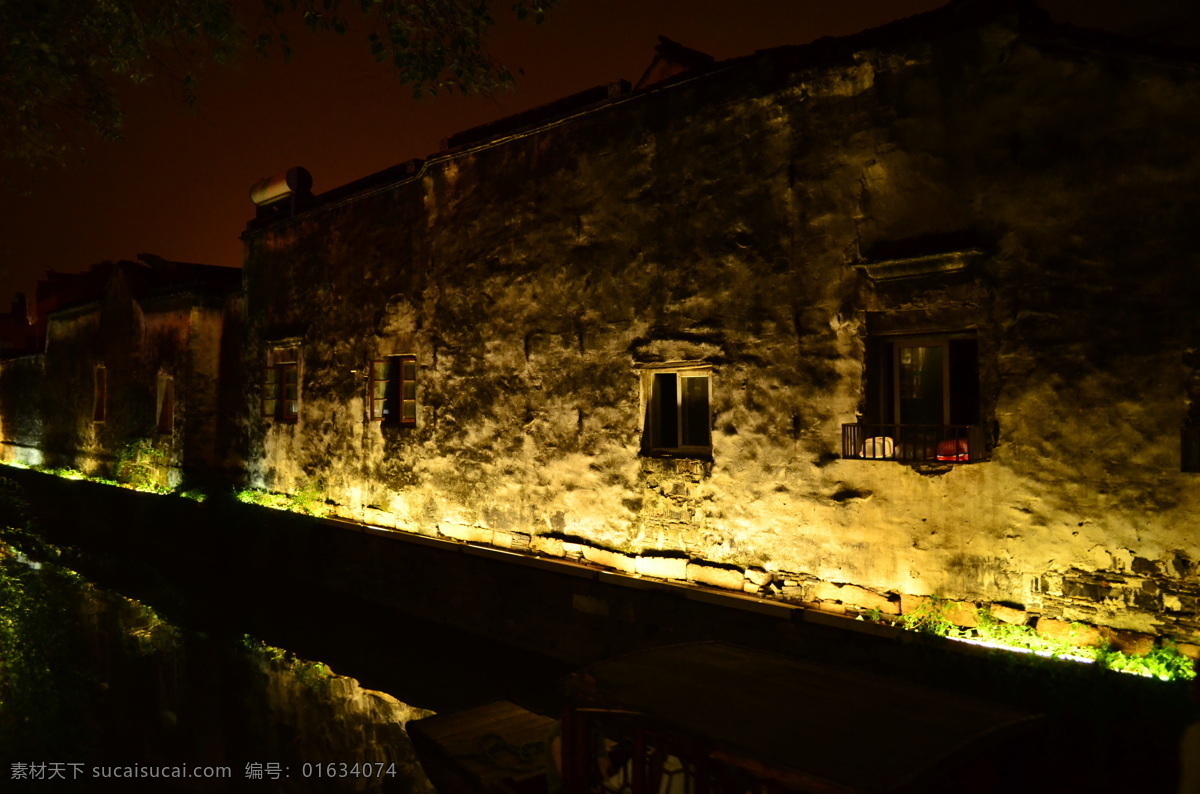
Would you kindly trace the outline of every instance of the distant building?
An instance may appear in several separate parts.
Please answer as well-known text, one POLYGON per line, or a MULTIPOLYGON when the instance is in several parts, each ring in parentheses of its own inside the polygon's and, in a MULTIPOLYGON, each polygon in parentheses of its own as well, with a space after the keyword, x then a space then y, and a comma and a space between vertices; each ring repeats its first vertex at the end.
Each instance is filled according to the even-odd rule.
POLYGON ((19 462, 74 467, 98 476, 139 479, 143 484, 178 485, 185 467, 198 475, 222 468, 224 447, 218 443, 218 410, 223 334, 230 301, 240 285, 239 269, 171 262, 145 253, 139 262, 104 262, 78 275, 54 274, 39 284, 38 301, 43 341, 27 355, 0 362, 0 425, 3 429, 2 458, 19 462))
POLYGON ((36 338, 34 330, 29 320, 27 304, 24 294, 18 294, 11 305, 9 312, 0 315, 0 359, 24 354, 35 349, 36 345, 36 338))

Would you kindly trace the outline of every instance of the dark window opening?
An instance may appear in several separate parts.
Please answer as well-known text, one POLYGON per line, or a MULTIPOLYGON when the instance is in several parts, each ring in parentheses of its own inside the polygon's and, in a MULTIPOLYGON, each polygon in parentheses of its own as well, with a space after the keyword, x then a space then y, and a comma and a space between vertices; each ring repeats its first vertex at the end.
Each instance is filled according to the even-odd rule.
POLYGON ((647 452, 685 454, 711 454, 710 373, 703 371, 683 371, 679 372, 655 372, 651 378, 644 439, 647 452))
POLYGON ((867 342, 865 421, 843 426, 843 456, 851 458, 900 460, 904 461, 968 462, 984 459, 986 440, 981 428, 978 341, 973 336, 874 337, 867 342))
POLYGON ((385 425, 406 426, 411 427, 417 424, 417 398, 416 387, 417 367, 415 355, 395 355, 375 360, 372 364, 370 383, 370 418, 385 425))
POLYGON ((298 420, 299 408, 298 348, 278 348, 270 352, 263 373, 261 393, 262 417, 293 423, 298 420))
POLYGON ((95 368, 94 375, 93 422, 104 422, 106 418, 107 394, 107 375, 105 366, 101 365, 95 368))
POLYGON ((159 376, 157 393, 156 428, 158 433, 168 435, 173 433, 174 425, 174 397, 173 378, 169 376, 159 376))
POLYGON ((1200 472, 1200 426, 1185 426, 1181 433, 1181 472, 1194 473, 1200 472))

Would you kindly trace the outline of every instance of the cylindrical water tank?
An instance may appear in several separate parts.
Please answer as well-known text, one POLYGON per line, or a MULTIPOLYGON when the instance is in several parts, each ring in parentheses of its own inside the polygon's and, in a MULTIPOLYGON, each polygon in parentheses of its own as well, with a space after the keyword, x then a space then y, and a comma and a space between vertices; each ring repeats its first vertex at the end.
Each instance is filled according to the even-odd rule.
POLYGON ((295 195, 301 195, 309 193, 312 187, 312 177, 308 170, 302 167, 293 167, 284 173, 261 179, 250 188, 250 196, 255 205, 261 207, 269 206, 295 195))

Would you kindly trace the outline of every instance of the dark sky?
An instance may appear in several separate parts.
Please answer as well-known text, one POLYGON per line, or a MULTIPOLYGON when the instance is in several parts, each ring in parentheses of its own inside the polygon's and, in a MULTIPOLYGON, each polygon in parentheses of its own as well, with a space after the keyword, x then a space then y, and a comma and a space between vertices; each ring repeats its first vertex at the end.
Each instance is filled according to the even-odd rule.
MULTIPOLYGON (((440 138, 620 77, 635 82, 650 61, 658 33, 723 60, 779 45, 805 43, 821 36, 849 34, 942 5, 941 0, 568 0, 541 26, 515 22, 505 11, 489 48, 519 76, 516 90, 491 99, 446 97, 413 101, 410 90, 370 58, 361 32, 352 29, 346 36, 295 34, 293 59, 261 59, 248 51, 232 66, 209 66, 201 76, 198 108, 190 110, 161 82, 127 89, 125 138, 118 143, 93 142, 63 168, 35 174, 3 168, 19 191, 0 191, 0 310, 4 312, 16 291, 32 292, 34 280, 48 268, 72 273, 102 260, 128 258, 145 251, 172 259, 224 265, 241 264, 240 232, 255 210, 247 195, 252 182, 299 164, 310 169, 318 193, 408 159, 436 153, 440 138)), ((1095 0, 1046 0, 1053 14, 1072 21, 1151 33, 1160 28, 1175 30, 1169 7, 1182 0, 1146 0, 1139 5, 1123 0, 1104 12, 1095 0), (1142 17, 1133 21, 1126 6, 1139 6, 1142 17)))

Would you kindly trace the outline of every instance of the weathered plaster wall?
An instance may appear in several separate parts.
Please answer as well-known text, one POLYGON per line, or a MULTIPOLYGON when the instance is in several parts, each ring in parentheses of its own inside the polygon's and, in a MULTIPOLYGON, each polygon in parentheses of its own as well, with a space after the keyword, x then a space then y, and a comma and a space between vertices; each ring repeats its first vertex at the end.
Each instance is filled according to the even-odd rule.
POLYGON ((1026 36, 996 24, 815 65, 763 57, 505 142, 433 159, 418 178, 246 234, 247 371, 259 372, 271 340, 301 339, 301 417, 293 426, 260 418, 254 377, 246 387, 249 481, 287 492, 318 482, 341 513, 426 533, 569 554, 552 537, 668 562, 649 564, 610 554, 609 565, 684 577, 675 557, 720 563, 753 576, 746 584, 802 599, 833 598, 825 583, 854 583, 886 596, 930 594, 1020 605, 1037 613, 1189 638, 1196 628, 1196 477, 1179 473, 1179 429, 1185 417, 1183 351, 1195 347, 1196 258, 1184 244, 1197 208, 1196 69, 1026 36), (921 470, 892 463, 840 459, 840 425, 862 413, 866 331, 875 320, 911 330, 973 330, 980 343, 981 412, 996 443, 988 462, 921 470), (712 460, 641 457, 639 363, 703 360, 713 365, 712 460), (419 426, 395 429, 364 421, 368 361, 390 353, 413 353, 419 360, 419 426), (938 250, 968 239, 988 253, 966 276, 874 287, 849 265, 907 249, 938 250))

